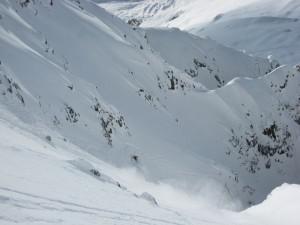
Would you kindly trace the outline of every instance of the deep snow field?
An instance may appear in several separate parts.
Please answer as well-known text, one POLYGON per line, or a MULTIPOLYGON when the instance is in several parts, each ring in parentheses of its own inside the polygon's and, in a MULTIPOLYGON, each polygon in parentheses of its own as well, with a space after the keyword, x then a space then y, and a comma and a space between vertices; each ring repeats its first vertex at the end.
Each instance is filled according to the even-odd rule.
MULTIPOLYGON (((205 38, 174 28, 170 29, 154 24, 148 28, 132 26, 101 8, 98 1, 82 0, 1 0, 0 5, 0 152, 0 224, 63 224, 86 225, 90 224, 133 225, 197 225, 201 224, 240 225, 298 225, 300 205, 300 67, 293 63, 286 65, 279 59, 249 55, 205 38)), ((169 9, 177 1, 167 1, 155 7, 169 9)), ((234 1, 221 9, 233 10, 234 1)), ((147 20, 150 25, 155 15, 147 20)), ((288 62, 295 62, 295 56, 288 62)), ((146 4, 140 1, 135 4, 146 4)))

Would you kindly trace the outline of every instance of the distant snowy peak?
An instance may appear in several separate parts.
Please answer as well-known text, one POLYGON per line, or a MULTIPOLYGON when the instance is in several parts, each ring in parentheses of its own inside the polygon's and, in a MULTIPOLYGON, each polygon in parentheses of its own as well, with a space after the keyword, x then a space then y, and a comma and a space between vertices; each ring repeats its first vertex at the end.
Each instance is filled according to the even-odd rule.
POLYGON ((233 18, 242 18, 262 16, 284 17, 295 18, 299 17, 300 9, 300 3, 296 0, 268 0, 264 1, 256 0, 248 0, 244 1, 234 0, 228 0, 225 2, 218 0, 209 1, 207 0, 142 0, 124 1, 121 0, 117 1, 111 1, 97 2, 103 7, 114 14, 119 16, 124 19, 135 18, 142 19, 143 21, 142 26, 149 27, 165 26, 174 27, 178 27, 182 29, 190 29, 196 26, 203 25, 208 22, 233 18))
POLYGON ((124 20, 137 19, 142 27, 176 27, 200 36, 206 36, 230 47, 240 50, 244 50, 253 55, 264 57, 272 56, 285 64, 294 64, 299 62, 300 42, 299 22, 300 14, 300 2, 297 0, 245 0, 247 1, 233 0, 222 1, 220 0, 175 0, 170 3, 165 1, 159 5, 159 1, 148 1, 107 1, 100 5, 124 20))
POLYGON ((157 15, 159 15, 161 12, 168 11, 170 7, 174 9, 175 1, 176 0, 158 0, 142 1, 144 0, 138 1, 139 0, 135 1, 122 1, 114 2, 108 1, 104 2, 100 2, 99 5, 123 19, 127 21, 128 21, 133 18, 142 21, 142 22, 144 26, 145 22, 149 19, 150 20, 157 15))
POLYGON ((266 57, 270 56, 273 58, 278 59, 281 63, 294 65, 300 62, 300 33, 298 28, 300 27, 300 20, 292 18, 262 17, 254 17, 250 18, 245 18, 220 21, 216 23, 212 23, 205 27, 200 29, 196 28, 191 31, 201 36, 209 37, 217 41, 233 48, 242 50, 249 54, 252 54, 257 56, 266 57))
POLYGON ((225 4, 219 0, 215 0, 211 1, 203 0, 198 1, 196 0, 151 0, 149 1, 145 0, 143 1, 107 1, 104 3, 100 3, 101 6, 124 19, 134 18, 142 19, 143 21, 142 25, 146 27, 154 27, 161 26, 178 27, 183 29, 194 26, 197 24, 202 24, 208 22, 218 15, 258 0, 249 0, 245 1, 229 0, 225 4))

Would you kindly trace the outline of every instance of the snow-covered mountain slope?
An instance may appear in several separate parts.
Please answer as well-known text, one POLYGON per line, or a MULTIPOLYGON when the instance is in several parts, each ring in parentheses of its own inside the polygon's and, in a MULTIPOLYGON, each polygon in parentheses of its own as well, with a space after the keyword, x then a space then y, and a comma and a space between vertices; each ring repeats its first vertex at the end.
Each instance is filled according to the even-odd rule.
POLYGON ((212 24, 196 32, 201 36, 208 36, 222 43, 237 49, 245 50, 248 53, 264 57, 270 56, 277 59, 282 63, 293 64, 299 63, 300 55, 299 56, 300 42, 298 30, 300 26, 300 20, 296 19, 292 19, 269 17, 255 17, 257 18, 239 19, 222 22, 212 24))
POLYGON ((245 50, 249 53, 259 56, 265 57, 271 54, 273 58, 279 59, 281 63, 294 64, 299 63, 300 55, 300 35, 299 31, 300 23, 300 1, 277 1, 275 2, 270 0, 259 4, 253 4, 225 14, 220 20, 207 24, 203 29, 196 28, 192 31, 198 35, 203 36, 208 36, 222 43, 235 48, 245 50))
MULTIPOLYGON (((176 30, 144 30, 131 27, 89 1, 64 0, 60 1, 7 1, 0 1, 0 87, 1 149, 5 154, 0 163, 8 172, 1 169, 3 206, 7 211, 0 218, 7 222, 19 219, 13 216, 22 206, 36 209, 37 205, 55 209, 46 211, 42 218, 33 217, 41 223, 53 220, 53 211, 64 213, 78 211, 91 215, 89 224, 98 219, 99 212, 119 211, 112 216, 131 222, 142 219, 139 223, 179 223, 178 215, 174 217, 161 209, 153 209, 143 201, 135 199, 134 193, 150 192, 164 205, 183 205, 183 200, 178 204, 173 199, 181 199, 179 195, 172 195, 169 187, 176 189, 185 196, 192 196, 185 206, 190 206, 192 202, 207 202, 215 207, 235 208, 240 202, 244 206, 262 201, 271 190, 284 182, 299 183, 299 107, 300 67, 279 66, 261 58, 254 58, 217 44, 176 30), (129 168, 144 178, 145 185, 137 185, 136 180, 123 173, 124 168, 129 168), (192 69, 197 73, 196 77, 190 75, 192 69), (156 218, 171 218, 162 221, 156 218)), ((32 216, 29 209, 19 218, 28 224, 32 216)), ((141 196, 156 204, 151 196, 145 194, 141 196)), ((205 215, 199 215, 199 219, 204 219, 205 215)), ((191 224, 200 224, 194 220, 191 224)))
POLYGON ((299 31, 300 5, 299 0, 268 0, 264 1, 256 0, 239 1, 235 0, 231 0, 224 2, 219 0, 209 1, 188 0, 158 1, 153 0, 151 1, 108 1, 99 4, 108 10, 127 21, 133 18, 140 19, 143 27, 177 27, 195 34, 199 36, 208 36, 222 44, 241 50, 245 50, 249 53, 259 56, 266 57, 271 55, 283 63, 294 64, 299 63, 299 54, 300 50, 299 41, 299 31))
POLYGON ((185 28, 189 29, 204 23, 210 22, 217 15, 222 12, 227 12, 258 0, 248 0, 244 1, 232 0, 228 0, 225 4, 219 0, 208 1, 206 0, 155 0, 119 1, 95 1, 100 4, 100 5, 120 17, 126 20, 133 18, 142 19, 142 25, 146 27, 157 27, 161 26, 166 27, 166 26, 173 27, 185 28))
POLYGON ((243 213, 244 216, 247 215, 257 218, 257 224, 268 224, 278 225, 287 223, 290 224, 296 224, 300 222, 296 215, 299 208, 298 203, 300 199, 299 185, 289 185, 285 184, 272 191, 272 192, 262 204, 250 208, 243 213), (284 205, 286 207, 281 207, 284 205))
MULTIPOLYGON (((32 129, 1 107, 1 118, 5 113, 6 121, 1 120, 0 130, 1 134, 1 158, 6 160, 1 160, 0 213, 0 224, 44 224, 48 223, 61 224, 143 224, 172 224, 183 225, 188 223, 186 217, 172 210, 157 206, 153 199, 144 197, 129 191, 123 186, 106 175, 105 171, 116 176, 121 173, 124 179, 130 177, 126 172, 108 165, 97 158, 85 153, 69 142, 64 142, 62 137, 55 139, 55 146, 47 140, 34 135, 26 129, 32 129)), ((221 221, 210 217, 208 223, 221 221)))
POLYGON ((148 42, 155 51, 159 52, 161 57, 162 57, 170 64, 183 71, 195 80, 203 84, 210 89, 221 87, 234 78, 239 77, 258 77, 266 74, 270 72, 274 69, 279 66, 279 62, 250 56, 218 44, 214 41, 200 38, 178 30, 178 29, 165 30, 159 29, 147 29, 145 35, 148 42))
POLYGON ((157 189, 166 189, 166 191, 161 190, 157 193, 170 194, 173 198, 175 193, 182 207, 188 202, 188 207, 183 210, 168 208, 164 205, 164 201, 158 203, 146 194, 139 195, 128 190, 121 184, 112 179, 110 175, 122 181, 131 180, 136 180, 139 184, 144 183, 149 186, 146 181, 141 181, 127 171, 113 167, 85 152, 68 142, 63 141, 63 137, 55 139, 55 146, 47 140, 31 134, 32 127, 25 124, 1 106, 0 137, 1 158, 0 169, 1 182, 0 189, 0 223, 5 225, 14 224, 75 224, 79 225, 96 224, 116 224, 129 225, 134 224, 173 225, 201 224, 205 225, 216 224, 244 224, 253 225, 258 224, 271 225, 286 223, 293 225, 297 225, 298 219, 299 197, 300 185, 285 185, 276 189, 263 203, 240 213, 219 210, 203 203, 204 199, 194 206, 195 200, 190 200, 185 196, 180 196, 181 193, 166 187, 162 188, 157 185, 157 189), (273 214, 275 210, 280 213, 273 214))

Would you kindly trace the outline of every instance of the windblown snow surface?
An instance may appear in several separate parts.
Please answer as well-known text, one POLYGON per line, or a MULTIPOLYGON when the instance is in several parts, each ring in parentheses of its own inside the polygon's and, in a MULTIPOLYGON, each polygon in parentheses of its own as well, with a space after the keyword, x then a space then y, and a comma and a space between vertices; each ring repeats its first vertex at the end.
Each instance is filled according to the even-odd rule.
POLYGON ((123 19, 127 21, 133 18, 141 20, 143 27, 176 27, 200 36, 210 37, 218 42, 242 51, 246 51, 250 54, 263 57, 271 56, 283 63, 292 65, 300 62, 300 52, 300 4, 299 0, 228 0, 224 1, 220 0, 172 0, 110 1, 104 1, 98 0, 100 5, 123 19))
POLYGON ((2 0, 0 4, 0 147, 1 151, 0 176, 0 224, 121 224, 181 225, 202 224, 279 224, 298 224, 300 201, 299 149, 300 145, 300 70, 299 66, 282 66, 277 61, 250 56, 207 39, 203 39, 176 29, 143 29, 130 26, 89 0, 16 0, 2 0))

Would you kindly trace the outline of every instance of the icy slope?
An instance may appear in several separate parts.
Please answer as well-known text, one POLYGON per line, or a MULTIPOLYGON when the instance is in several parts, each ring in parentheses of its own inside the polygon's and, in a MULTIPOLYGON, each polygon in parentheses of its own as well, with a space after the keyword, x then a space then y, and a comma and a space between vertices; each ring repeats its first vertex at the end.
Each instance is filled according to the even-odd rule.
POLYGON ((176 27, 193 33, 199 36, 208 36, 222 44, 241 50, 245 50, 249 53, 259 56, 266 57, 271 55, 282 63, 294 64, 299 62, 299 54, 300 50, 299 41, 299 33, 300 3, 296 0, 268 0, 264 1, 256 0, 249 0, 245 1, 231 0, 224 2, 219 0, 209 1, 187 0, 165 1, 153 1, 108 1, 100 5, 127 21, 131 18, 136 18, 143 21, 141 26, 150 27, 176 27))
MULTIPOLYGON (((0 73, 1 107, 10 112, 1 117, 5 121, 11 113, 24 123, 28 132, 48 141, 53 148, 66 145, 74 146, 102 161, 121 168, 134 168, 150 182, 165 183, 188 193, 203 196, 212 204, 221 207, 232 207, 240 200, 244 206, 262 201, 273 188, 284 182, 299 182, 298 168, 299 156, 299 91, 300 75, 299 68, 281 67, 262 77, 258 77, 275 68, 267 60, 252 58, 241 53, 178 31, 141 30, 131 27, 89 1, 56 1, 5 1, 0 1, 0 62, 0 73), (218 74, 224 81, 219 89, 207 91, 218 86, 218 79, 209 76, 207 66, 215 71, 220 70, 218 74), (193 67, 198 74, 197 78, 192 77, 184 70, 193 67), (169 45, 159 46, 160 41, 167 44, 170 35, 174 36, 169 45), (227 83, 233 76, 243 76, 227 83)), ((134 189, 133 184, 119 177, 115 182, 125 183, 134 189)), ((82 170, 81 163, 77 169, 82 170)), ((17 136, 13 133, 9 137, 17 136)))

